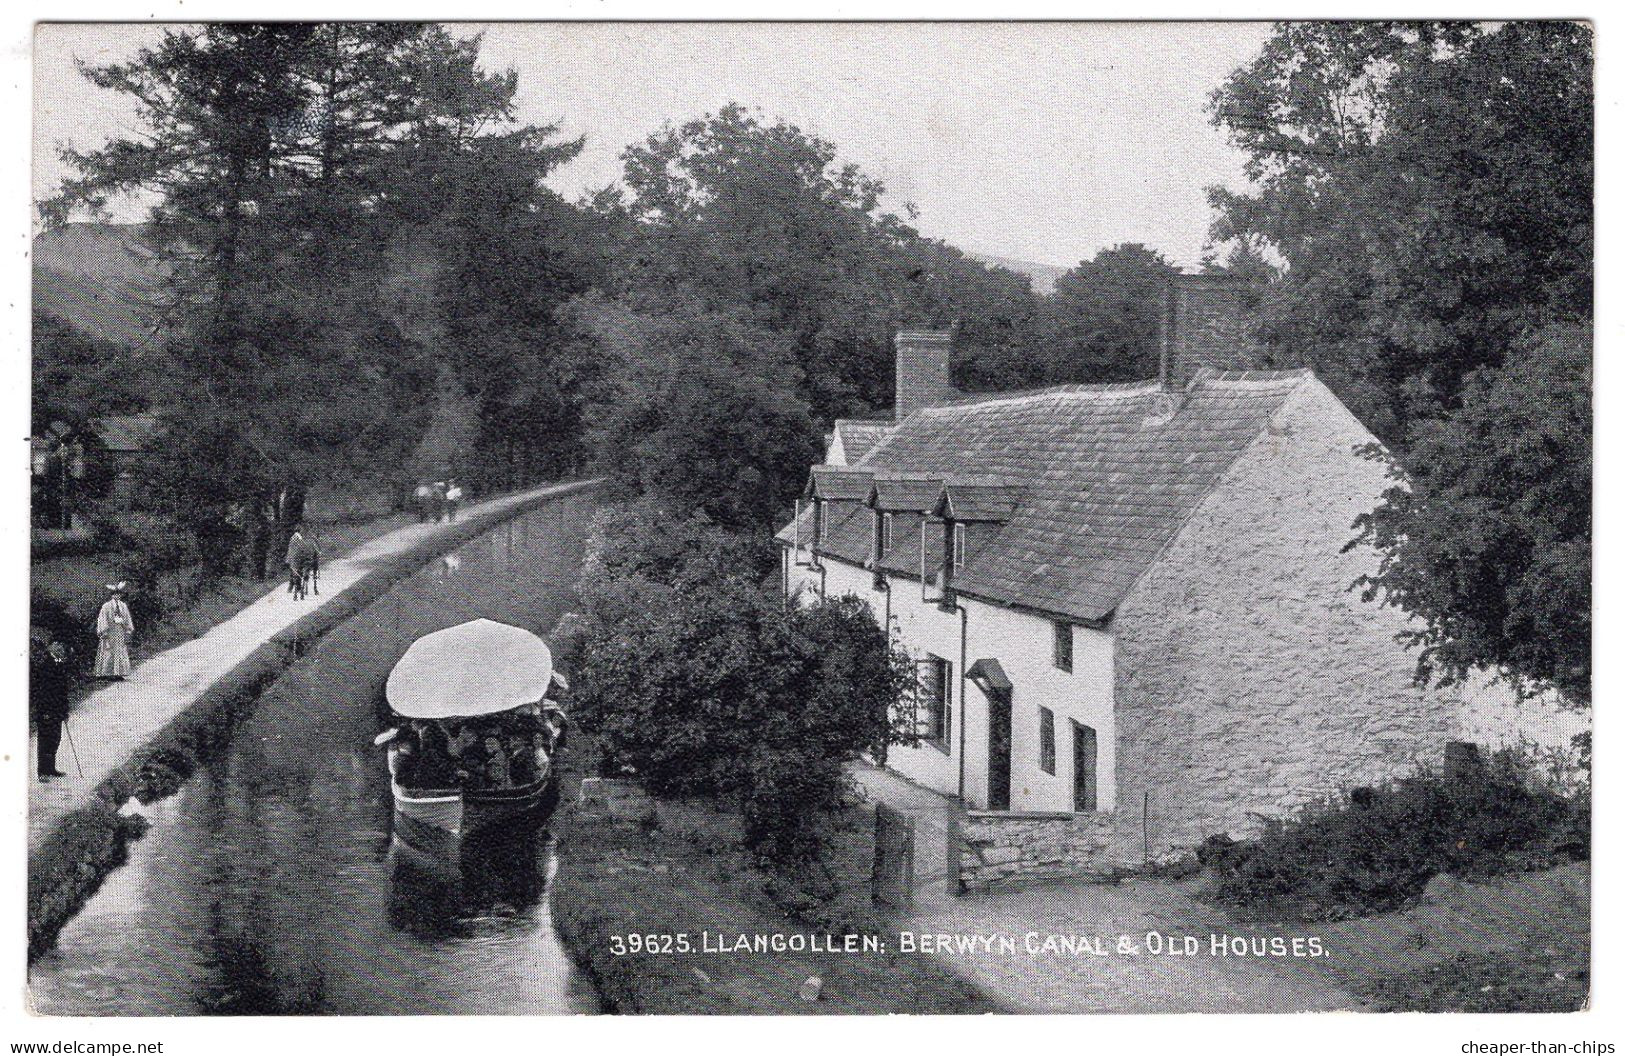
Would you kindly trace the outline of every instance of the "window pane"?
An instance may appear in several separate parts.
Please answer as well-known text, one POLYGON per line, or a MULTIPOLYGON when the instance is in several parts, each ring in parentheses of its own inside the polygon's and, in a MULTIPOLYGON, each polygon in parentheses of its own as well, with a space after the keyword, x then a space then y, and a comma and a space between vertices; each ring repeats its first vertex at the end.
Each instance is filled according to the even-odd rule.
POLYGON ((1041 707, 1039 711, 1040 723, 1040 766, 1044 772, 1053 775, 1055 771, 1055 730, 1054 713, 1050 709, 1041 707))
POLYGON ((951 669, 947 662, 939 658, 931 657, 917 664, 918 688, 916 718, 916 732, 919 737, 937 741, 946 741, 948 736, 948 712, 950 673, 951 669))

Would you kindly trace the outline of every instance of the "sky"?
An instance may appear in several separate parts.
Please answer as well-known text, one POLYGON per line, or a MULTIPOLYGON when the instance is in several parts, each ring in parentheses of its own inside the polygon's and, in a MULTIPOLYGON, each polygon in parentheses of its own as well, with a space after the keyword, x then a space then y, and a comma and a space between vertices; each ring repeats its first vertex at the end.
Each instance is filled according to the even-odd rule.
MULTIPOLYGON (((1207 120, 1207 96, 1232 70, 1250 60, 1269 32, 1268 23, 1139 23, 508 23, 454 26, 458 33, 484 32, 484 65, 519 72, 518 117, 525 122, 560 124, 565 134, 586 136, 584 153, 550 177, 549 184, 570 199, 617 180, 622 149, 661 128, 738 102, 834 142, 842 158, 885 182, 888 207, 916 206, 920 231, 968 251, 1068 267, 1110 245, 1141 241, 1186 267, 1200 262, 1211 218, 1205 186, 1243 186, 1242 157, 1207 120)), ((75 63, 122 60, 161 32, 153 25, 39 25, 35 41, 35 198, 48 197, 67 171, 55 153, 65 143, 85 150, 138 130, 133 107, 83 80, 75 63)), ((114 219, 139 219, 139 207, 131 202, 114 211, 114 219)))

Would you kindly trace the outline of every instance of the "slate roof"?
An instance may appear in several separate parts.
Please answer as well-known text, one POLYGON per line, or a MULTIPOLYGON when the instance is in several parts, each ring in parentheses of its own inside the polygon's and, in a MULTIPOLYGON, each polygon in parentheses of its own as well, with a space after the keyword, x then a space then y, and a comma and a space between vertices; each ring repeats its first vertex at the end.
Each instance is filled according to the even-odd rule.
MULTIPOLYGON (((1271 417, 1310 374, 1307 370, 1226 372, 1203 370, 1180 395, 1165 394, 1154 382, 1095 386, 1070 385, 1017 394, 988 394, 914 412, 853 467, 874 472, 878 491, 886 478, 904 473, 975 485, 997 480, 1000 496, 1019 495, 1002 522, 970 525, 965 566, 955 574, 956 590, 982 599, 1096 623, 1106 620, 1237 456, 1264 430, 1271 417)), ((860 501, 835 501, 827 506, 825 554, 862 565, 870 555, 873 512, 860 501)), ((919 575, 918 517, 894 517, 894 548, 881 565, 887 570, 919 575), (904 535, 905 518, 914 534, 904 535)), ((941 548, 937 532, 927 532, 934 561, 941 548)), ((788 543, 794 535, 790 525, 777 538, 788 543)))
POLYGON ((883 420, 839 419, 834 422, 834 429, 841 442, 847 465, 855 465, 895 427, 889 417, 883 420))

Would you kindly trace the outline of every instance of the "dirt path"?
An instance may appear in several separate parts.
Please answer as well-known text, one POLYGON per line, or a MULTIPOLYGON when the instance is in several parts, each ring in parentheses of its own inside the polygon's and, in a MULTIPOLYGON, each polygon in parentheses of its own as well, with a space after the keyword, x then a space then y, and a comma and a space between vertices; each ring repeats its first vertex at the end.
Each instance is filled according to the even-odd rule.
MULTIPOLYGON (((405 551, 457 525, 429 523, 408 525, 361 545, 346 556, 322 564, 319 595, 295 601, 282 584, 203 635, 142 661, 127 679, 96 690, 75 707, 69 722, 58 757, 58 767, 71 775, 44 783, 34 780, 35 739, 31 736, 27 769, 30 788, 28 814, 30 854, 62 816, 89 802, 94 790, 107 775, 211 685, 268 640, 300 618, 335 600, 381 560, 405 551)), ((561 485, 527 490, 465 508, 464 520, 523 504, 550 492, 575 486, 561 485)))
POLYGON ((915 907, 897 920, 898 929, 922 936, 947 936, 953 944, 974 946, 936 953, 947 968, 1012 1008, 1032 1012, 1110 1012, 1143 1013, 1200 1012, 1296 1012, 1362 1008, 1364 1003, 1339 987, 1310 959, 1213 956, 1210 936, 1243 935, 1219 913, 1197 902, 1172 882, 1138 879, 1118 884, 1053 884, 965 897, 949 895, 946 882, 946 819, 955 808, 952 801, 883 771, 864 767, 855 776, 869 796, 914 816, 917 835, 915 907), (1199 951, 1194 955, 1153 954, 1146 951, 1147 933, 1178 940, 1193 936, 1199 951), (1100 943, 1102 954, 1076 952, 1078 936, 1100 943), (1139 952, 1119 950, 1120 937, 1139 952), (1069 953, 1062 942, 1074 942, 1069 953))

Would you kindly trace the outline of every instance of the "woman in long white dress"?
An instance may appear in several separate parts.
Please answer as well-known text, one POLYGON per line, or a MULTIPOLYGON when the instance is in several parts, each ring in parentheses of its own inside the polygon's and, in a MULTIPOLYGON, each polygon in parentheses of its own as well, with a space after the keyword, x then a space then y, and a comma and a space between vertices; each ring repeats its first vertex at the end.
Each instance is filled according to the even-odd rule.
POLYGON ((111 595, 98 612, 96 627, 98 646, 94 671, 95 677, 119 679, 127 677, 132 669, 128 648, 129 637, 133 632, 133 618, 123 598, 125 583, 108 585, 111 595))

